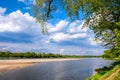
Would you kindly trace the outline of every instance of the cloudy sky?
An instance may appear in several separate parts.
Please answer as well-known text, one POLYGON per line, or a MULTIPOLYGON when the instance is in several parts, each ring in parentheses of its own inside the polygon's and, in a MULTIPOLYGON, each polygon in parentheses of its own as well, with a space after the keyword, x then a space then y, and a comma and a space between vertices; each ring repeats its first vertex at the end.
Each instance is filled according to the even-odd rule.
POLYGON ((62 9, 58 10, 55 14, 55 17, 46 25, 48 28, 49 35, 43 35, 41 32, 40 24, 36 23, 34 16, 33 18, 32 9, 32 5, 36 4, 34 0, 0 0, 0 51, 4 51, 23 52, 25 51, 44 52, 58 53, 65 54, 86 55, 99 55, 103 54, 103 52, 104 48, 100 46, 100 42, 95 42, 94 39, 94 35, 91 30, 90 30, 87 28, 82 28, 81 26, 83 25, 84 21, 85 20, 77 20, 73 22, 70 22, 62 9))

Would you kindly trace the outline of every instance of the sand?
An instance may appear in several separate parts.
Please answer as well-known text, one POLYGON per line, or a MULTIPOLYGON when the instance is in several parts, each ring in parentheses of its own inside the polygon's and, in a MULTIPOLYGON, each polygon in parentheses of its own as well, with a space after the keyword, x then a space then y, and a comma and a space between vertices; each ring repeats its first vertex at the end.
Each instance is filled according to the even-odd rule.
POLYGON ((10 70, 20 68, 22 68, 33 65, 34 64, 40 62, 48 62, 59 61, 63 61, 74 60, 78 60, 81 58, 63 58, 61 59, 21 59, 7 60, 0 60, 0 73, 10 70))

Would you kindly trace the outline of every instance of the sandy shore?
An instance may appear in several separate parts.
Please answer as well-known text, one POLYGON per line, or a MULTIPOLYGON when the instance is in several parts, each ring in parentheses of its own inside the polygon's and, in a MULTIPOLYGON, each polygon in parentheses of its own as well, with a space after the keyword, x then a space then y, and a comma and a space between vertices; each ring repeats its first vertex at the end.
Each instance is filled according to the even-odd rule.
POLYGON ((22 59, 8 60, 0 60, 0 73, 10 70, 18 68, 21 68, 33 65, 34 63, 41 62, 47 62, 60 61, 74 60, 78 60, 81 58, 75 59, 77 58, 65 58, 61 59, 22 59))

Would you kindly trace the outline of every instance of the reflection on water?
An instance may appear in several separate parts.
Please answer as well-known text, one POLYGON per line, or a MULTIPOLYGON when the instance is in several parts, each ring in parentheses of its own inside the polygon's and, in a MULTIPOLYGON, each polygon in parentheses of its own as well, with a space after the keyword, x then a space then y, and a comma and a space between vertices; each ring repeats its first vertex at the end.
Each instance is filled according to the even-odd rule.
POLYGON ((105 66, 107 66, 113 61, 108 60, 104 60, 99 58, 99 59, 97 58, 93 58, 95 59, 84 59, 80 60, 66 61, 56 62, 52 62, 38 63, 32 66, 21 69, 14 70, 8 71, 4 73, 0 74, 0 80, 86 80, 86 78, 87 78, 93 74, 95 69, 98 68, 105 66))

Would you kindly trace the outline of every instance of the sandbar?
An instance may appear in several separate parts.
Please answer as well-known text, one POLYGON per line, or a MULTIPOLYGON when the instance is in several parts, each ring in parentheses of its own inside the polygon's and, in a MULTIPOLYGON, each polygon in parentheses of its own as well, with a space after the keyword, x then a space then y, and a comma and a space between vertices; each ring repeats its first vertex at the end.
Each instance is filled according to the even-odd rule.
POLYGON ((75 60, 79 60, 82 58, 59 58, 53 59, 55 58, 51 59, 14 59, 10 60, 12 59, 4 60, 0 60, 0 73, 10 70, 13 70, 14 69, 27 67, 39 62, 49 62, 62 61, 75 60))

